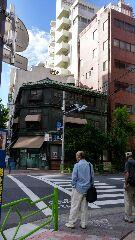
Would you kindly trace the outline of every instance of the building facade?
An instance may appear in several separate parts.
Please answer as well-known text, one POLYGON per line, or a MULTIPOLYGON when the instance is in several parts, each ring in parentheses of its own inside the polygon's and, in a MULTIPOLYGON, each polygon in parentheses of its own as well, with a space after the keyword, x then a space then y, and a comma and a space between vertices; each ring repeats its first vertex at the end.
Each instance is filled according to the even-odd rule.
POLYGON ((80 84, 85 85, 91 88, 96 89, 100 91, 107 92, 109 100, 110 106, 110 116, 113 110, 117 107, 126 105, 129 113, 132 120, 135 121, 135 19, 132 8, 124 3, 124 1, 119 1, 117 7, 111 4, 99 10, 96 17, 89 25, 86 29, 84 29, 80 35, 80 63, 79 80, 80 84))
MULTIPOLYGON (((60 75, 64 75, 73 74, 76 80, 76 84, 77 84, 78 78, 78 40, 79 34, 90 22, 96 13, 98 9, 97 7, 82 0, 57 0, 56 3, 56 17, 55 38, 55 45, 54 64, 54 68, 58 71, 60 75)), ((51 32, 52 37, 53 39, 54 33, 55 32, 51 32)), ((50 58, 50 53, 49 55, 49 60, 50 58)))
MULTIPOLYGON (((65 125, 76 126, 80 126, 84 124, 89 123, 93 124, 97 128, 102 128, 105 132, 106 126, 106 96, 103 94, 97 92, 79 88, 66 84, 56 82, 49 80, 42 80, 35 83, 31 83, 26 84, 20 88, 15 104, 15 109, 13 122, 12 129, 12 143, 10 148, 12 156, 16 162, 19 158, 19 167, 26 168, 44 168, 48 167, 51 169, 59 169, 60 165, 61 157, 61 136, 62 132, 58 128, 58 124, 61 123, 62 124, 63 115, 61 107, 62 107, 62 94, 65 89, 66 95, 66 111, 70 110, 72 105, 77 103, 80 105, 87 105, 87 109, 81 112, 72 112, 66 116, 65 125)), ((69 162, 67 158, 67 164, 70 165, 70 160, 69 162)))
POLYGON ((16 98, 18 94, 20 87, 24 84, 31 82, 35 83, 36 82, 39 80, 43 79, 50 78, 55 81, 59 81, 63 83, 68 83, 75 84, 75 81, 72 75, 65 76, 61 76, 55 75, 55 71, 54 73, 50 68, 45 68, 43 63, 41 63, 37 66, 34 66, 30 69, 32 70, 26 71, 22 70, 13 68, 11 69, 10 78, 10 84, 8 98, 9 117, 8 127, 9 133, 9 139, 12 134, 12 128, 13 120, 15 105, 16 98))
POLYGON ((55 21, 51 21, 50 26, 51 26, 50 31, 50 40, 48 48, 48 52, 49 56, 46 62, 46 67, 49 68, 54 69, 54 64, 55 48, 55 35, 56 27, 56 23, 55 21))

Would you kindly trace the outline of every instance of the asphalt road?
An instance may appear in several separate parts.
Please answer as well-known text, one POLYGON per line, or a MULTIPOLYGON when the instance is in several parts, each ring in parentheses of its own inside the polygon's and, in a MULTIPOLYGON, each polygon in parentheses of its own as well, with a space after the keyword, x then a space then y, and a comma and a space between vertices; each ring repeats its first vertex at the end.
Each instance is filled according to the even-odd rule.
MULTIPOLYGON (((36 175, 34 174, 27 175, 27 174, 12 175, 7 175, 4 179, 3 204, 23 198, 29 198, 34 201, 42 197, 52 193, 55 185, 57 185, 59 190, 59 214, 64 214, 69 213, 70 206, 71 184, 70 185, 71 179, 71 175, 64 175, 64 176, 56 174, 54 175, 46 175, 37 173, 36 175)), ((105 207, 111 208, 121 206, 123 206, 124 199, 123 194, 123 175, 96 175, 95 178, 95 184, 97 188, 98 194, 98 200, 93 204, 89 206, 92 208, 107 208, 105 207)), ((18 206, 20 211, 23 216, 27 214, 31 211, 40 209, 40 206, 30 207, 27 203, 23 203, 18 206)), ((11 217, 9 218, 7 228, 15 226, 19 219, 16 213, 15 209, 14 209, 11 217)), ((41 219, 45 217, 45 213, 41 213, 26 220, 25 222, 29 222, 41 219)), ((8 209, 2 211, 2 219, 3 219, 8 209)), ((45 202, 47 204, 52 204, 50 199, 45 202)))

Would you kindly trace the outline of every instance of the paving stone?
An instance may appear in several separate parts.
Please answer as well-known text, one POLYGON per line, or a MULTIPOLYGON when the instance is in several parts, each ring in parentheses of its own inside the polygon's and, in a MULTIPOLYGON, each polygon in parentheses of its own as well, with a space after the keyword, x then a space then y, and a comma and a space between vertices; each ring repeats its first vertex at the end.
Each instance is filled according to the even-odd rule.
POLYGON ((121 240, 135 240, 135 231, 132 231, 132 232, 121 238, 121 240))

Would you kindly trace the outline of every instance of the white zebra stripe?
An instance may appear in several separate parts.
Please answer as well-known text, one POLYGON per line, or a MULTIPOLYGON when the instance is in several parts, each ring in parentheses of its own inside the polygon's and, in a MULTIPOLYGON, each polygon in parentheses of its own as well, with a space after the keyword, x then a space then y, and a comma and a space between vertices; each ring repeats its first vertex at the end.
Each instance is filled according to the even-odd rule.
POLYGON ((121 193, 115 193, 117 194, 112 193, 114 194, 98 194, 98 199, 103 198, 111 198, 109 197, 113 198, 118 197, 123 197, 125 195, 121 193))
MULTIPOLYGON (((27 175, 27 176, 38 179, 44 182, 45 182, 50 185, 54 187, 55 186, 57 186, 59 190, 60 190, 71 196, 71 191, 67 190, 66 189, 61 187, 62 186, 56 185, 56 184, 52 182, 48 179, 47 178, 43 180, 44 179, 42 179, 37 176, 27 175)), ((100 207, 93 203, 89 203, 88 205, 92 208, 100 208, 100 207)))
POLYGON ((97 206, 111 205, 123 203, 122 204, 124 203, 124 199, 117 199, 115 200, 108 200, 100 201, 96 201, 95 204, 99 205, 97 206))
POLYGON ((103 189, 101 190, 96 191, 99 192, 124 192, 124 189, 104 189, 106 190, 103 189))

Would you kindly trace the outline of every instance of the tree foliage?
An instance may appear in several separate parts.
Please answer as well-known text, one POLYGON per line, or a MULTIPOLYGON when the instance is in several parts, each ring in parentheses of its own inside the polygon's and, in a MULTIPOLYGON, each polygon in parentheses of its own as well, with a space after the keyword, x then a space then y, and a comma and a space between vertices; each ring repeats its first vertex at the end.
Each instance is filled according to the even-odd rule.
POLYGON ((0 128, 3 128, 1 129, 6 128, 6 123, 8 120, 8 109, 4 107, 4 105, 2 103, 2 99, 0 99, 0 128))
POLYGON ((87 124, 83 126, 78 128, 67 128, 65 132, 65 150, 68 152, 74 152, 74 153, 80 150, 85 151, 85 152, 87 155, 87 157, 89 157, 95 160, 98 160, 102 154, 103 152, 107 147, 108 140, 107 135, 100 130, 99 129, 95 129, 92 125, 87 124))
POLYGON ((121 159, 125 158, 125 153, 127 150, 131 150, 129 146, 129 137, 133 136, 135 133, 135 123, 129 120, 129 114, 126 107, 125 106, 123 107, 119 107, 114 110, 113 116, 112 131, 111 129, 110 140, 111 144, 110 144, 113 151, 114 155, 117 159, 121 159))

